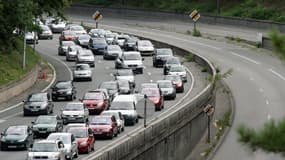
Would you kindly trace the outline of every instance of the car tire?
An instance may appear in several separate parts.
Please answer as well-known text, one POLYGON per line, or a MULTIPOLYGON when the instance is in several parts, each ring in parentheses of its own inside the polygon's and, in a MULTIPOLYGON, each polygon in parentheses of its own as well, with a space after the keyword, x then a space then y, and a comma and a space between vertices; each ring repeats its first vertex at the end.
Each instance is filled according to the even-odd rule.
POLYGON ((47 107, 44 113, 44 115, 49 115, 49 111, 48 107, 47 107))
POLYGON ((124 127, 122 127, 121 130, 121 132, 124 132, 124 127))
POLYGON ((140 71, 141 74, 143 74, 143 68, 141 68, 140 71))
POLYGON ((139 121, 138 117, 135 121, 135 123, 138 123, 139 121))
POLYGON ((176 99, 176 94, 171 98, 174 100, 176 99))
POLYGON ((114 132, 112 132, 111 137, 110 135, 109 139, 113 139, 114 135, 114 132))

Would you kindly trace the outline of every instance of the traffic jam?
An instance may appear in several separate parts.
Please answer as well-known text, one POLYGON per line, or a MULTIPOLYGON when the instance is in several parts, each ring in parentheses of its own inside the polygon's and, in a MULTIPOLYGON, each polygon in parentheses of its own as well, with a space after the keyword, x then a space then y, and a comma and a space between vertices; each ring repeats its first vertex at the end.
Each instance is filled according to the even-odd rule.
POLYGON ((97 141, 108 139, 114 139, 121 133, 125 131, 126 127, 137 125, 141 117, 137 111, 139 99, 137 95, 142 95, 152 102, 154 111, 159 112, 163 110, 165 101, 172 101, 176 99, 176 95, 184 92, 184 86, 188 79, 186 69, 179 58, 174 55, 174 51, 170 48, 155 48, 151 41, 131 35, 115 32, 99 28, 92 28, 87 30, 84 26, 49 17, 42 20, 37 20, 42 31, 35 36, 34 32, 26 34, 27 43, 38 43, 38 40, 45 39, 51 40, 55 39, 53 34, 59 34, 59 39, 58 56, 64 57, 66 62, 74 62, 72 69, 72 79, 62 80, 55 82, 48 92, 44 92, 32 93, 23 100, 23 116, 35 117, 30 125, 14 125, 2 130, 0 142, 2 151, 20 149, 27 150, 26 160, 35 159, 72 159, 76 158, 81 154, 87 154, 95 150, 94 146, 97 141), (113 79, 106 81, 102 81, 95 90, 90 90, 80 96, 74 83, 94 82, 94 68, 96 68, 95 56, 102 56, 104 61, 113 61, 116 71, 112 74, 113 79), (162 76, 160 80, 136 84, 136 76, 146 74, 144 63, 145 59, 152 59, 152 67, 161 69, 162 76), (54 102, 66 101, 62 109, 57 114, 54 110, 54 102))

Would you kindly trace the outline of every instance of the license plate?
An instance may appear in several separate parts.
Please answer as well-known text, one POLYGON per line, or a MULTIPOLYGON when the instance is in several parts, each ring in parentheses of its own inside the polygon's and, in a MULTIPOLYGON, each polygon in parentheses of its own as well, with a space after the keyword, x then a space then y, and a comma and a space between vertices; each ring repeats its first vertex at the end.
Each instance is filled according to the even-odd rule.
POLYGON ((73 117, 70 117, 69 120, 75 120, 77 118, 73 117))
POLYGON ((17 146, 8 146, 8 148, 17 148, 17 146))
POLYGON ((95 132, 95 134, 102 134, 102 132, 95 132))
POLYGON ((46 131, 39 131, 39 133, 46 133, 46 131))

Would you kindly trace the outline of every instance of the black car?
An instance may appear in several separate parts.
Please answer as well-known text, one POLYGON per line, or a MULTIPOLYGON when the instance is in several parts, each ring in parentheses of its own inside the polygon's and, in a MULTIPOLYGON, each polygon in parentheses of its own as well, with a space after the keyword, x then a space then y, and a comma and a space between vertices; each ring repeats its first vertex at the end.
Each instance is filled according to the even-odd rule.
POLYGON ((52 87, 52 100, 55 101, 59 99, 57 98, 64 98, 68 100, 69 100, 73 101, 72 100, 76 99, 76 94, 77 92, 74 85, 72 81, 59 81, 54 85, 56 86, 52 87))
POLYGON ((107 43, 105 39, 106 38, 92 38, 89 40, 89 44, 88 46, 90 50, 92 50, 93 53, 99 55, 103 55, 106 47, 107 47, 108 44, 107 43))
POLYGON ((24 116, 30 115, 33 114, 48 114, 53 113, 54 104, 50 101, 50 97, 48 93, 47 92, 44 92, 40 93, 34 93, 29 95, 27 99, 23 101, 24 105, 23 106, 23 112, 24 116))
POLYGON ((34 138, 33 132, 29 126, 25 125, 16 125, 14 126, 10 126, 3 132, 1 132, 1 137, 0 141, 1 145, 1 150, 16 149, 20 148, 22 149, 26 149, 30 148, 34 141, 33 136, 34 138))
POLYGON ((125 51, 135 51, 136 46, 136 42, 140 39, 136 37, 131 37, 129 38, 124 41, 123 48, 125 51))
POLYGON ((44 115, 40 116, 34 121, 32 121, 33 127, 32 125, 32 129, 34 133, 34 135, 38 137, 50 135, 48 134, 56 132, 61 132, 63 129, 63 121, 60 116, 54 115, 44 115))
POLYGON ((173 53, 172 49, 168 48, 159 48, 161 49, 157 49, 154 51, 153 60, 153 66, 156 67, 163 66, 165 63, 168 57, 173 56, 173 53))
POLYGON ((175 65, 181 65, 180 61, 178 57, 171 56, 169 57, 168 57, 163 67, 163 71, 164 75, 167 75, 169 71, 171 65, 177 64, 175 65))

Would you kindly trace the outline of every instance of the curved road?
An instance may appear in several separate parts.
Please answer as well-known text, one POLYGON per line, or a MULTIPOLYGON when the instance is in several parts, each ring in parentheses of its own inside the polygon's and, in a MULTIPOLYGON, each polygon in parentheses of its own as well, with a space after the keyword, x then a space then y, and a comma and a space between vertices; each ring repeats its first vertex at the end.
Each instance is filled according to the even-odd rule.
MULTIPOLYGON (((72 79, 72 75, 71 70, 74 65, 74 62, 66 62, 64 56, 57 56, 58 39, 58 35, 54 35, 54 40, 46 40, 40 41, 39 45, 37 45, 36 50, 40 52, 44 58, 46 58, 56 69, 57 76, 57 80, 68 80, 72 79)), ((77 100, 82 97, 85 92, 89 90, 96 89, 101 82, 106 81, 112 80, 115 78, 110 74, 115 72, 114 61, 107 61, 103 60, 102 56, 95 56, 96 66, 93 70, 93 82, 74 82, 77 89, 77 100)), ((18 107, 4 112, 0 112, 1 121, 0 124, 1 131, 11 125, 24 124, 29 124, 37 117, 23 117, 22 111, 22 107, 18 107)), ((163 78, 163 73, 161 68, 152 68, 152 57, 145 57, 145 61, 143 62, 145 66, 144 74, 135 76, 137 86, 139 87, 141 83, 148 82, 151 80, 155 81, 163 78)), ((150 119, 156 116, 159 116, 159 114, 166 111, 172 106, 180 102, 181 99, 189 98, 189 95, 185 96, 185 95, 190 93, 189 89, 193 87, 190 75, 188 75, 189 82, 185 84, 185 92, 182 94, 177 94, 176 100, 172 101, 165 101, 165 109, 160 112, 154 112, 153 108, 147 108, 148 118, 150 119)), ((125 131, 112 140, 96 140, 95 147, 95 151, 107 145, 112 143, 124 135, 132 131, 136 128, 143 125, 143 120, 140 120, 139 123, 134 126, 126 126, 125 131)), ((15 160, 24 159, 28 151, 1 151, 0 154, 1 160, 4 156, 6 160, 15 160)), ((59 115, 61 108, 68 102, 64 101, 61 101, 59 102, 55 102, 54 113, 59 115)), ((203 88, 203 84, 200 87, 196 88, 196 92, 202 88, 203 88)), ((79 159, 83 158, 83 157, 87 155, 80 155, 79 159)), ((139 108, 139 113, 142 113, 142 109, 139 108)), ((196 83, 199 84, 200 82, 196 83)))
MULTIPOLYGON (((150 25, 153 28, 181 27, 174 22, 154 22, 146 20, 142 21, 141 20, 109 19, 105 17, 100 25, 101 27, 113 30, 135 34, 156 40, 172 44, 192 51, 206 57, 210 60, 223 71, 232 68, 234 69, 233 75, 226 80, 232 90, 236 105, 236 109, 234 122, 230 131, 223 144, 214 157, 214 160, 228 159, 247 160, 279 160, 283 159, 281 155, 277 154, 267 153, 259 150, 253 153, 246 147, 237 142, 238 136, 236 132, 237 126, 242 123, 254 128, 260 128, 267 121, 273 118, 278 119, 284 117, 285 109, 284 105, 285 101, 284 97, 285 91, 285 67, 283 62, 267 53, 268 51, 261 49, 251 48, 233 44, 194 37, 172 31, 165 31, 162 29, 149 29, 150 25), (148 26, 144 26, 146 22, 148 26)), ((94 26, 93 22, 87 15, 74 15, 70 14, 71 18, 76 21, 83 21, 94 26)), ((222 31, 216 27, 217 33, 222 31)), ((184 23, 185 29, 187 25, 188 23, 184 23)))

